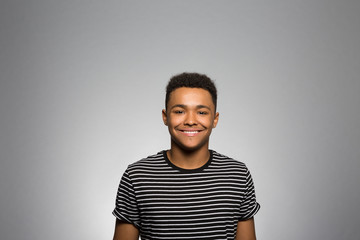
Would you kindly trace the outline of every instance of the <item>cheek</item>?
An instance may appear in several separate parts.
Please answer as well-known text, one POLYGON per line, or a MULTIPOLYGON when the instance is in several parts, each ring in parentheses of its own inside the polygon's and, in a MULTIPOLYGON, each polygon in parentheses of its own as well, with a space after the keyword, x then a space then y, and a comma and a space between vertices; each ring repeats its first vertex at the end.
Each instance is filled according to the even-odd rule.
POLYGON ((204 126, 208 127, 212 127, 213 125, 213 121, 211 119, 207 118, 205 119, 201 119, 199 122, 204 126))
POLYGON ((181 117, 176 117, 174 118, 169 118, 168 121, 168 125, 174 126, 178 125, 182 123, 182 121, 181 117))

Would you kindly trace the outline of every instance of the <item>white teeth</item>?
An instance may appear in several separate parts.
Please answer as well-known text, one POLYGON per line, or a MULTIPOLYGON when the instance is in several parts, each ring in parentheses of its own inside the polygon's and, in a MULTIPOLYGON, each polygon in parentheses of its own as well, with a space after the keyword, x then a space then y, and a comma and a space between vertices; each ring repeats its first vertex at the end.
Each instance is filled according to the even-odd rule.
POLYGON ((186 133, 195 134, 193 133, 198 133, 198 131, 183 131, 186 133))

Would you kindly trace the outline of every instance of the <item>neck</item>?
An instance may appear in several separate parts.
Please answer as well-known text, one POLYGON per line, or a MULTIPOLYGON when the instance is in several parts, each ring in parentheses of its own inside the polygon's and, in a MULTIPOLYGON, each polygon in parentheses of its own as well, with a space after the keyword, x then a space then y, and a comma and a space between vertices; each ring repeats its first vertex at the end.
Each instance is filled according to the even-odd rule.
POLYGON ((187 151, 176 146, 172 145, 170 150, 166 153, 169 159, 172 163, 178 167, 185 169, 196 169, 202 167, 209 160, 210 154, 209 149, 208 151, 208 146, 203 146, 205 147, 195 150, 191 151, 187 151))

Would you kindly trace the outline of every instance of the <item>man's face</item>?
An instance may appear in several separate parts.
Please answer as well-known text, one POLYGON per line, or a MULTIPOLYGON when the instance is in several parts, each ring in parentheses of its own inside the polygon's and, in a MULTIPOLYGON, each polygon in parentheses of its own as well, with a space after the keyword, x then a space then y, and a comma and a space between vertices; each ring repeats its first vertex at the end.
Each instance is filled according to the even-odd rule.
POLYGON ((215 107, 211 95, 207 90, 199 88, 192 88, 182 87, 171 92, 166 111, 164 109, 162 114, 164 123, 168 126, 169 132, 171 136, 171 146, 181 148, 182 150, 191 151, 197 150, 201 148, 208 148, 209 138, 213 127, 214 129, 218 121, 219 114, 215 112, 215 107))

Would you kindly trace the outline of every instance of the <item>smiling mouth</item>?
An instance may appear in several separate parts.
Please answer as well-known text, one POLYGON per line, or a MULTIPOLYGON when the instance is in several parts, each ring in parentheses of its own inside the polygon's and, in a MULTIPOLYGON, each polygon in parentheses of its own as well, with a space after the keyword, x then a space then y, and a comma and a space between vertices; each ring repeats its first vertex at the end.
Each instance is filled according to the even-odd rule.
POLYGON ((200 130, 186 131, 188 130, 182 130, 180 131, 186 133, 191 134, 195 134, 200 132, 200 130))
POLYGON ((195 136, 201 132, 203 130, 179 130, 181 133, 189 137, 191 137, 195 136))

